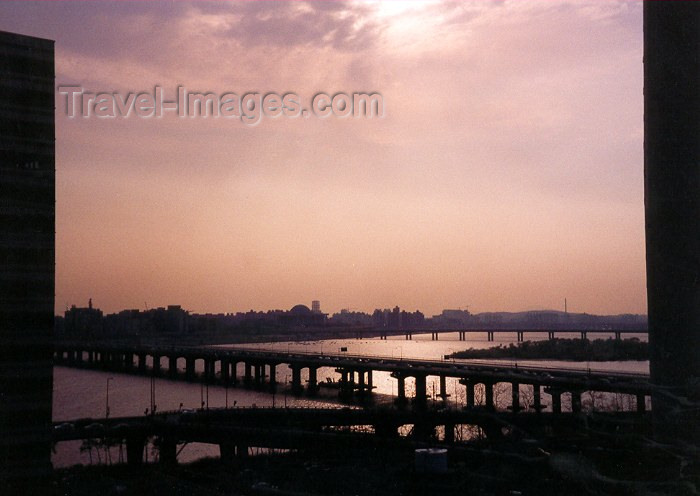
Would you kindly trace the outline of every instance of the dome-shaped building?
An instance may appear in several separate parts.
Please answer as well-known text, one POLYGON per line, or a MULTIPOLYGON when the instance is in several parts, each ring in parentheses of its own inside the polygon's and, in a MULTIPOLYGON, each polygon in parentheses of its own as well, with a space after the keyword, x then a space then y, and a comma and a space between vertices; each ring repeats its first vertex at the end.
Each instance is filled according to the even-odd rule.
POLYGON ((320 312, 313 312, 307 305, 299 304, 293 307, 282 315, 281 318, 282 323, 289 326, 310 327, 320 327, 325 325, 327 315, 320 312))

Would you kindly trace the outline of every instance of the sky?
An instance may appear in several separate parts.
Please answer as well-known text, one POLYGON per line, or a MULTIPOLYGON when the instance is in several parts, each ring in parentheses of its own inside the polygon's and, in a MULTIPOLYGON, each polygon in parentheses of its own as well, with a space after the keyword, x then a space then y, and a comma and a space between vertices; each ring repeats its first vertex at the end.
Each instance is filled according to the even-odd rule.
POLYGON ((162 118, 67 116, 64 94, 56 93, 56 312, 61 313, 70 305, 86 306, 89 297, 104 312, 178 304, 196 313, 286 309, 318 298, 323 312, 399 307, 432 315, 446 308, 468 308, 471 312, 561 309, 567 297, 569 311, 605 314, 646 312, 643 178, 642 1, 479 0, 475 1, 297 2, 0 2, 0 29, 55 40, 56 86, 76 85, 91 93, 153 93, 156 85, 173 100, 180 85, 190 91, 243 94, 296 93, 305 108, 316 93, 380 93, 384 104, 382 117, 266 117, 252 127, 239 119, 166 116, 162 118))

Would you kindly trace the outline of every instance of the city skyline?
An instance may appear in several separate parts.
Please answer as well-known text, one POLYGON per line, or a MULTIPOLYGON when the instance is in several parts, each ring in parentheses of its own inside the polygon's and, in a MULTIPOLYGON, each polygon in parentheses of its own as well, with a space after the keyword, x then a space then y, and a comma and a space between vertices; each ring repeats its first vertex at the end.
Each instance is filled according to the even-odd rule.
POLYGON ((196 5, 179 2, 172 4, 81 4, 5 3, 0 6, 0 29, 56 39, 56 85, 77 84, 94 91, 141 91, 160 85, 171 93, 179 84, 198 91, 294 91, 305 97, 319 91, 377 91, 385 97, 386 117, 372 120, 264 120, 253 128, 220 120, 163 118, 116 120, 67 118, 57 93, 56 312, 92 296, 106 311, 177 303, 201 313, 235 309, 288 308, 316 297, 326 309, 419 308, 427 314, 468 305, 479 312, 561 308, 566 296, 570 310, 601 314, 646 313, 642 152, 642 2, 625 2, 371 3, 249 3, 196 5))

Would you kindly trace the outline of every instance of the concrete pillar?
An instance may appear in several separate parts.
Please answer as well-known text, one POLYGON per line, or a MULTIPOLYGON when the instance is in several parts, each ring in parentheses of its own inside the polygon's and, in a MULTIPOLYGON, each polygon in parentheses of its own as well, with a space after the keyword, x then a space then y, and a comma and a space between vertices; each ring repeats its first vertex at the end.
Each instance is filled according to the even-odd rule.
POLYGON ((488 332, 487 333, 487 341, 491 342, 494 341, 494 332, 490 331, 488 332))
POLYGON ((397 387, 397 400, 400 405, 405 404, 406 400, 405 389, 405 379, 403 375, 399 375, 396 377, 398 382, 397 387))
POLYGON ((446 377, 442 374, 439 378, 439 385, 440 389, 439 391, 439 395, 443 401, 446 401, 448 396, 447 392, 446 381, 446 377))
POLYGON ((256 389, 260 389, 262 385, 264 372, 263 368, 264 366, 260 364, 255 364, 254 367, 254 381, 255 387, 256 389))
POLYGON ((245 387, 251 387, 252 383, 252 366, 249 362, 245 362, 244 365, 244 383, 245 387))
POLYGON ((571 391, 571 404, 572 412, 575 413, 580 413, 582 408, 581 405, 581 392, 579 391, 571 391))
POLYGON ((301 381, 301 367, 297 365, 292 366, 292 393, 297 396, 302 394, 303 388, 301 381))
POLYGON ((234 361, 231 362, 230 377, 230 383, 235 386, 238 384, 237 369, 238 362, 234 360, 234 361))
POLYGON ((153 375, 157 376, 160 375, 161 366, 160 363, 160 358, 162 358, 158 355, 153 355, 153 367, 152 369, 153 375))
POLYGON ((445 442, 450 444, 454 443, 455 435, 455 425, 449 423, 444 425, 444 440, 445 442))
POLYGON ((225 359, 221 359, 220 361, 221 369, 221 381, 223 385, 227 385, 229 384, 230 376, 230 363, 229 361, 225 359))
POLYGON ((236 445, 232 443, 228 442, 219 443, 220 458, 222 462, 231 463, 235 461, 236 449, 236 445))
POLYGON ((533 387, 533 408, 536 412, 540 413, 542 409, 541 400, 541 386, 537 384, 535 384, 531 387, 533 387))
POLYGON ((555 333, 551 331, 549 332, 548 333, 548 339, 550 340, 554 340, 555 338, 555 333))
POLYGON ((173 465, 177 463, 177 444, 176 440, 169 438, 161 438, 158 446, 159 456, 159 460, 160 464, 173 465))
POLYGON ((249 447, 247 445, 243 444, 239 444, 237 445, 236 446, 236 453, 238 457, 240 460, 244 460, 248 458, 248 451, 249 447))
POLYGON ((194 381, 196 377, 195 366, 195 359, 191 358, 186 358, 186 370, 185 374, 188 381, 194 381))
POLYGON ((554 389, 550 388, 548 391, 552 398, 552 413, 558 414, 562 412, 561 405, 561 391, 554 389))
POLYGON ((519 383, 513 381, 512 386, 512 402, 511 407, 513 412, 516 413, 521 410, 520 401, 519 387, 519 383))
POLYGON ((467 379, 466 386, 466 404, 467 408, 473 408, 475 405, 475 385, 473 381, 467 379))
POLYGON ((584 331, 582 331, 581 334, 581 340, 586 340, 587 338, 587 333, 584 331))
POLYGON ((170 358, 169 356, 169 367, 168 374, 169 372, 169 377, 174 378, 178 377, 177 376, 177 357, 175 357, 171 356, 170 358))
POLYGON ((638 413, 645 413, 646 409, 646 397, 644 394, 640 394, 636 396, 636 408, 638 413))
POLYGON ((367 373, 367 388, 369 393, 372 393, 373 387, 373 372, 372 370, 368 370, 367 373))
POLYGON ((314 396, 318 391, 318 368, 309 366, 309 386, 307 392, 309 396, 314 396))
POLYGON ((493 383, 487 382, 484 383, 485 391, 485 404, 486 408, 491 409, 495 409, 493 390, 493 383))
POLYGON ((416 375, 415 380, 415 396, 414 403, 416 407, 420 408, 424 408, 426 405, 426 375, 416 375))
POLYGON ((147 370, 146 354, 139 354, 138 357, 138 369, 140 373, 145 374, 147 370))
POLYGON ((523 342, 524 340, 524 332, 520 331, 518 332, 517 333, 517 341, 519 342, 523 342))
POLYGON ((127 464, 133 466, 140 466, 143 462, 143 454, 145 442, 144 438, 138 437, 126 438, 127 464))
MULTIPOLYGON (((276 372, 276 364, 269 364, 269 387, 270 391, 275 392, 277 387, 276 372)), ((311 379, 311 370, 310 368, 309 376, 311 379)), ((314 375, 315 373, 315 368, 314 370, 314 375)))

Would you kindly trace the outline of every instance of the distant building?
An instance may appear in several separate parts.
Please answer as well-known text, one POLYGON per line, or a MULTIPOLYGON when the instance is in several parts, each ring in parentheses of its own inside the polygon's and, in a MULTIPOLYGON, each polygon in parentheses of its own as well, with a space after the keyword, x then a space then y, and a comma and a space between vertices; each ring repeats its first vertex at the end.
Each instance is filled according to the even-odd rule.
POLYGON ((54 87, 54 41, 4 32, 0 32, 0 189, 0 353, 0 487, 8 494, 13 494, 23 488, 40 494, 51 473, 51 444, 54 305, 55 256, 55 162, 54 87))
POLYGON ((316 313, 303 304, 300 304, 295 306, 287 312, 283 313, 279 317, 281 323, 286 326, 317 327, 325 325, 327 315, 320 312, 316 313))
POLYGON ((312 306, 311 308, 312 312, 317 313, 321 313, 320 302, 319 300, 313 300, 312 302, 312 306))
POLYGON ((66 337, 76 336, 85 337, 95 337, 104 335, 104 328, 103 313, 100 309, 93 308, 92 299, 90 299, 86 308, 79 308, 74 305, 64 313, 64 330, 66 337))

